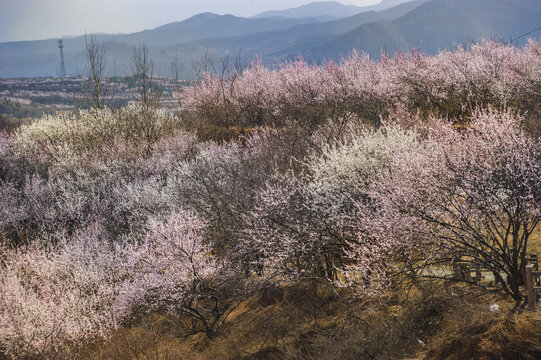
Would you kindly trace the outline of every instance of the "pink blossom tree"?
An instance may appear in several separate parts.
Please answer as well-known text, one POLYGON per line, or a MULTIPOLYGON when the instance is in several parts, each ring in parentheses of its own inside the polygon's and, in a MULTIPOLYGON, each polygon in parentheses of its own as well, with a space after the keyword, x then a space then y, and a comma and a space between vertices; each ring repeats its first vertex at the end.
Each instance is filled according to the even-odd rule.
POLYGON ((530 237, 541 220, 541 142, 524 134, 520 127, 518 118, 511 112, 500 113, 489 111, 476 113, 474 122, 463 132, 443 131, 426 139, 422 151, 396 156, 391 167, 382 173, 380 179, 374 182, 369 194, 376 204, 364 221, 367 232, 378 242, 394 244, 411 270, 419 276, 449 278, 453 280, 470 280, 456 277, 450 272, 442 270, 442 266, 451 266, 453 262, 459 260, 477 268, 490 271, 503 288, 518 304, 523 298, 520 288, 526 263, 525 258, 530 237))
POLYGON ((248 217, 249 225, 246 230, 242 249, 252 261, 267 272, 291 278, 317 278, 334 280, 350 263, 347 254, 353 248, 358 249, 365 245, 371 250, 369 255, 355 258, 358 273, 363 266, 363 276, 366 287, 375 283, 370 277, 378 263, 384 261, 383 257, 376 258, 376 253, 388 250, 390 246, 381 246, 377 243, 363 243, 364 239, 357 236, 361 230, 359 223, 364 216, 357 204, 369 202, 369 192, 371 184, 378 179, 380 173, 391 165, 395 154, 416 151, 420 145, 417 132, 403 129, 393 124, 377 130, 362 129, 353 130, 344 141, 322 147, 322 153, 311 156, 306 165, 306 171, 298 176, 292 174, 276 176, 260 194, 255 209, 248 217))
POLYGON ((103 229, 97 224, 77 233, 71 238, 61 234, 54 236, 57 245, 52 245, 53 239, 47 239, 24 248, 12 249, 2 245, 0 260, 0 343, 10 358, 59 358, 61 354, 67 354, 85 339, 100 338, 107 337, 112 329, 119 325, 120 313, 116 304, 121 282, 117 266, 123 262, 113 247, 103 236, 103 229))
POLYGON ((124 283, 124 287, 119 298, 119 306, 124 309, 126 315, 143 310, 165 310, 168 314, 191 319, 191 324, 186 330, 187 336, 201 332, 213 337, 216 330, 228 316, 255 288, 252 282, 245 280, 240 267, 212 255, 211 248, 206 244, 202 235, 206 223, 192 212, 186 211, 172 213, 165 221, 151 220, 148 225, 149 231, 141 244, 123 247, 123 251, 127 259, 125 266, 127 276, 133 280, 124 283))
POLYGON ((184 88, 179 96, 186 116, 196 115, 202 122, 243 126, 252 125, 275 125, 282 126, 293 121, 308 126, 316 126, 330 119, 348 118, 354 115, 366 122, 378 124, 381 116, 389 113, 397 106, 402 105, 412 112, 420 110, 425 117, 432 115, 453 117, 457 120, 470 117, 477 106, 484 107, 488 105, 502 109, 507 106, 534 114, 538 114, 539 52, 539 42, 531 41, 522 49, 495 40, 472 45, 469 49, 459 47, 453 51, 444 51, 432 57, 415 51, 411 54, 397 54, 393 57, 382 55, 381 60, 373 60, 367 55, 354 52, 342 59, 341 63, 328 62, 320 66, 309 65, 302 59, 276 65, 276 71, 268 70, 261 61, 255 61, 242 73, 235 73, 232 77, 214 76, 209 72, 201 81, 184 88))

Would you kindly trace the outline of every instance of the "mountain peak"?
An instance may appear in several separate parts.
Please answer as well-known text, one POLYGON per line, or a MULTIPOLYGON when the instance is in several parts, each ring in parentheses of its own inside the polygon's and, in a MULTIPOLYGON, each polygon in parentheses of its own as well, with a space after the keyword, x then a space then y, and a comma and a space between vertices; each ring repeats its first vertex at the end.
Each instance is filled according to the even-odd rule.
POLYGON ((205 20, 212 19, 220 17, 220 15, 210 12, 204 12, 193 16, 187 19, 186 21, 195 20, 205 20))

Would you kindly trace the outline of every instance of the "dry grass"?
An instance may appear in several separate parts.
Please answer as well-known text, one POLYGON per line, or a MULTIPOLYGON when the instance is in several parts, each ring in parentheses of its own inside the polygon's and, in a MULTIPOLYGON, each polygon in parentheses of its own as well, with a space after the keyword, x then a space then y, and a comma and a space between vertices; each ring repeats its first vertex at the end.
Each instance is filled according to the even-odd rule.
POLYGON ((488 360, 495 359, 532 360, 541 358, 541 314, 526 312, 519 314, 506 313, 489 315, 481 312, 467 312, 468 320, 461 325, 455 323, 462 316, 458 316, 452 322, 454 326, 450 325, 446 332, 437 336, 431 348, 423 358, 425 360, 454 360, 471 359, 488 360))
POLYGON ((531 236, 529 240, 528 253, 528 254, 533 253, 538 254, 536 255, 541 256, 541 226, 539 226, 536 230, 531 236))
POLYGON ((231 313, 225 324, 214 338, 210 339, 202 333, 188 338, 180 337, 182 324, 178 319, 157 315, 139 320, 135 325, 121 329, 105 344, 91 346, 92 351, 87 351, 86 358, 143 359, 192 359, 196 360, 217 359, 258 359, 265 358, 273 359, 287 351, 287 347, 299 336, 316 328, 324 328, 329 326, 329 319, 337 314, 333 312, 327 314, 325 307, 332 295, 330 291, 318 288, 316 297, 313 297, 313 289, 307 286, 289 288, 285 287, 269 289, 243 303, 231 313))
POLYGON ((395 291, 376 298, 358 300, 343 290, 339 293, 329 287, 311 284, 293 285, 269 288, 241 304, 228 318, 225 324, 212 339, 202 334, 183 338, 181 321, 168 316, 156 315, 144 317, 117 331, 107 343, 89 345, 80 355, 85 359, 123 359, 160 360, 187 359, 199 360, 230 359, 259 360, 270 359, 312 360, 414 359, 418 360, 449 359, 541 359, 541 314, 524 313, 520 314, 512 313, 513 302, 502 294, 482 292, 464 285, 444 286, 440 283, 424 283, 422 288, 395 291), (499 304, 500 311, 490 311, 491 304, 499 304))

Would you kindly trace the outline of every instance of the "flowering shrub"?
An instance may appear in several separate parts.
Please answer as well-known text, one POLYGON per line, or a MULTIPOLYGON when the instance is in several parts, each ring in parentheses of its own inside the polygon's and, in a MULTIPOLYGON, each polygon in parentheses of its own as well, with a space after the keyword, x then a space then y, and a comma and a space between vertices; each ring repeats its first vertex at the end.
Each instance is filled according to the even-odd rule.
POLYGON ((191 326, 185 330, 188 334, 203 332, 211 337, 232 310, 255 289, 256 282, 245 281, 240 267, 224 259, 219 259, 213 256, 210 246, 204 243, 203 230, 206 223, 193 213, 183 210, 173 213, 163 221, 152 219, 148 225, 149 230, 141 244, 124 248, 123 251, 127 260, 124 266, 131 281, 125 283, 120 300, 124 309, 131 311, 162 310, 173 316, 187 317, 191 319, 191 326))
MULTIPOLYGON (((350 246, 359 247, 362 243, 371 249, 371 261, 366 262, 373 268, 379 243, 366 243, 365 239, 357 236, 361 229, 359 222, 362 217, 359 213, 358 202, 369 202, 369 190, 372 183, 384 169, 389 167, 396 153, 415 152, 419 145, 417 132, 403 130, 397 126, 390 125, 376 131, 365 129, 355 131, 342 143, 324 146, 322 153, 308 160, 307 172, 299 180, 286 176, 279 177, 261 193, 255 209, 250 215, 252 223, 247 229, 248 240, 243 245, 255 263, 280 272, 290 277, 317 276, 335 280, 338 271, 344 271, 348 262, 346 254, 350 246)), ((356 259, 356 264, 360 263, 361 259, 356 259)))
POLYGON ((80 172, 74 174, 48 173, 48 178, 43 178, 36 174, 28 177, 20 187, 10 183, 0 184, 0 191, 6 195, 3 210, 5 216, 0 219, 0 235, 16 244, 30 243, 48 233, 63 232, 72 234, 79 229, 96 222, 102 224, 111 237, 115 239, 124 234, 141 230, 152 211, 167 209, 166 200, 159 190, 160 182, 154 178, 130 181, 121 175, 119 171, 88 173, 80 172))
POLYGON ((221 145, 214 143, 203 145, 197 155, 193 160, 185 162, 170 174, 170 179, 166 191, 175 203, 180 203, 196 212, 209 221, 206 228, 208 238, 213 243, 215 250, 222 253, 226 250, 231 249, 245 224, 242 220, 243 216, 255 206, 257 192, 264 187, 268 178, 273 171, 276 154, 269 153, 269 145, 276 134, 272 131, 265 131, 252 136, 244 142, 233 141, 221 145))
POLYGON ((70 239, 60 235, 56 236, 57 245, 35 243, 28 247, 16 249, 2 248, 0 272, 0 343, 12 358, 55 358, 57 352, 67 351, 75 342, 88 338, 107 336, 110 330, 118 325, 117 308, 115 304, 117 286, 120 282, 116 268, 124 261, 116 253, 114 249, 105 239, 101 239, 101 230, 99 226, 91 226, 70 239))
POLYGON ((82 110, 75 114, 66 114, 48 115, 36 122, 21 127, 16 132, 14 142, 19 147, 24 147, 34 148, 38 146, 45 148, 47 152, 59 151, 63 148, 73 149, 75 151, 89 150, 97 147, 102 144, 111 144, 115 140, 121 139, 125 141, 137 143, 146 142, 153 142, 171 132, 175 127, 176 119, 165 110, 145 107, 141 105, 135 105, 117 110, 104 109, 100 110, 82 110))
POLYGON ((136 105, 116 110, 105 109, 97 110, 82 110, 74 114, 67 114, 47 115, 33 123, 19 127, 8 141, 4 140, 0 141, 0 146, 7 163, 3 165, 4 169, 2 177, 11 176, 20 179, 25 177, 24 171, 36 171, 43 175, 50 166, 59 166, 67 167, 82 166, 91 157, 96 158, 97 153, 106 156, 114 151, 117 159, 123 155, 148 153, 153 145, 161 139, 173 133, 178 126, 178 120, 171 114, 164 110, 136 105))
POLYGON ((0 298, 0 344, 12 358, 56 358, 56 353, 65 351, 75 343, 109 336, 112 330, 142 311, 165 311, 174 315, 192 317, 195 321, 189 333, 204 332, 211 335, 227 316, 254 288, 254 282, 248 283, 232 264, 214 257, 209 246, 204 244, 202 233, 205 223, 194 214, 186 211, 172 213, 164 220, 150 219, 146 234, 119 242, 112 243, 101 225, 91 225, 69 237, 62 234, 57 234, 43 242, 16 249, 2 248, 0 283, 2 290, 0 298))
POLYGON ((404 89, 405 104, 412 109, 419 109, 427 114, 446 115, 458 118, 471 115, 476 108, 489 106, 501 108, 508 106, 514 107, 518 110, 524 111, 524 104, 533 100, 537 97, 528 87, 532 77, 539 79, 539 67, 541 63, 539 57, 539 44, 531 41, 524 50, 511 46, 505 46, 499 42, 486 42, 482 44, 474 44, 468 49, 459 47, 453 51, 445 51, 434 57, 429 57, 415 53, 405 65, 400 74, 400 82, 404 89))

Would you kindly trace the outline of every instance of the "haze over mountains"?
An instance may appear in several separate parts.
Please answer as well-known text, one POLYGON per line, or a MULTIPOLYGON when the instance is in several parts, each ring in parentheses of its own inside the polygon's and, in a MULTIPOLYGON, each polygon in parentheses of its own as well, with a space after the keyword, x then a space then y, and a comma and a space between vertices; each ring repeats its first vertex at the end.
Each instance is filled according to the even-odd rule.
POLYGON ((363 12, 384 10, 391 7, 407 2, 412 0, 382 0, 379 4, 361 7, 352 5, 344 5, 336 1, 322 1, 314 2, 290 9, 271 11, 267 11, 253 16, 252 18, 304 18, 309 17, 319 19, 331 20, 355 15, 363 12))
MULTIPOLYGON (((414 48, 418 48, 427 53, 433 53, 457 44, 465 43, 483 38, 488 39, 500 36, 503 41, 507 41, 541 26, 541 1, 537 0, 431 0, 418 8, 390 22, 373 22, 362 25, 319 46, 307 47, 301 50, 304 55, 316 58, 325 57, 331 57, 336 58, 354 48, 361 49, 372 54, 379 53, 384 43, 386 49, 390 51, 398 50, 405 51, 414 48)), ((540 38, 541 32, 537 32, 531 36, 540 38)), ((522 38, 522 43, 527 40, 522 38)))
MULTIPOLYGON (((144 43, 149 47, 156 67, 155 73, 168 75, 171 64, 176 56, 186 71, 185 76, 190 76, 191 64, 200 60, 206 54, 210 57, 218 58, 226 54, 234 55, 241 54, 243 61, 254 55, 260 55, 265 62, 272 63, 277 60, 287 60, 300 54, 314 62, 330 58, 338 59, 354 48, 377 57, 382 49, 408 51, 413 47, 432 53, 461 43, 499 36, 505 41, 541 26, 541 0, 383 0, 380 4, 366 7, 356 7, 329 1, 312 3, 293 9, 261 13, 250 18, 202 13, 186 20, 131 34, 111 35, 101 34, 96 37, 105 43, 107 54, 107 71, 109 75, 121 75, 129 72, 133 45, 144 43)), ((0 77, 27 77, 56 75, 59 57, 56 39, 48 40, 0 43, 0 77)), ((84 37, 64 38, 67 73, 74 75, 84 73, 84 37)), ((541 31, 529 36, 540 38, 541 31)), ((517 43, 522 43, 527 39, 523 38, 517 43)))

